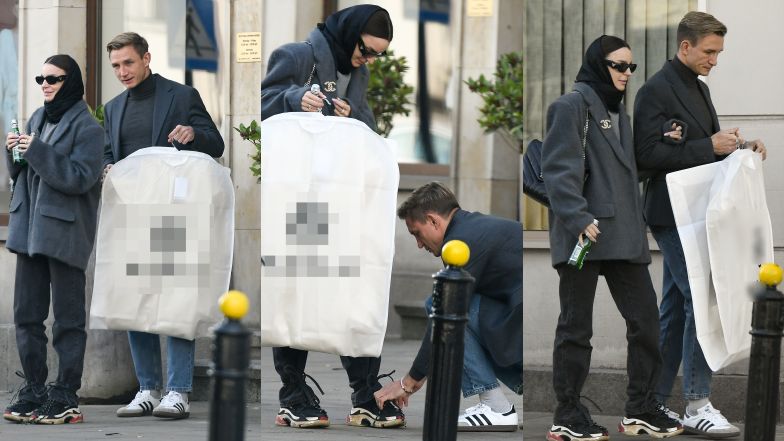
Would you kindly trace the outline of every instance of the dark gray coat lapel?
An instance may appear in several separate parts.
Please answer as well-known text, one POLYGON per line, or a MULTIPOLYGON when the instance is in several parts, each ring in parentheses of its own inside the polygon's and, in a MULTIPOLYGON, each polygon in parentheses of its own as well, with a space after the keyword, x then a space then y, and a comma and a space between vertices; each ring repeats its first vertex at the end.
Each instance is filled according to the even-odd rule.
POLYGON ((111 135, 113 140, 116 140, 112 144, 112 148, 115 158, 119 157, 119 146, 121 121, 122 121, 129 92, 126 90, 117 96, 114 106, 115 111, 112 115, 112 131, 111 135))
POLYGON ((170 109, 171 105, 174 100, 174 93, 170 85, 160 76, 156 75, 155 103, 154 106, 153 125, 152 136, 150 145, 155 146, 160 135, 170 109))
MULTIPOLYGON (((712 128, 703 126, 697 113, 693 107, 694 103, 687 98, 690 96, 686 86, 675 71, 670 62, 665 62, 662 69, 673 90, 673 93, 676 98, 692 117, 707 136, 711 136, 714 132, 712 128)), ((715 109, 712 104, 709 92, 706 86, 700 81, 698 81, 698 86, 703 95, 706 99, 711 115, 712 120, 715 127, 719 128, 718 120, 715 109)))
MULTIPOLYGON (((630 170, 634 170, 636 167, 631 152, 627 152, 622 146, 620 141, 611 126, 612 123, 608 113, 602 101, 589 85, 582 83, 576 83, 574 87, 583 97, 587 105, 590 116, 607 142, 611 147, 614 153, 625 167, 630 170)), ((620 112, 619 117, 620 128, 619 133, 623 136, 624 133, 631 133, 628 117, 624 112, 620 112), (626 126, 625 130, 622 129, 626 126)))

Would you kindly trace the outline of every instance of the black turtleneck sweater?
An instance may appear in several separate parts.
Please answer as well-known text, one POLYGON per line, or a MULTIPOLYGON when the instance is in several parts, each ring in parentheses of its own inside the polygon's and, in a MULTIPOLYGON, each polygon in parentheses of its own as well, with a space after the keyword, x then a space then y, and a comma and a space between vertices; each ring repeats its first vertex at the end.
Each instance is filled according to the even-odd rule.
POLYGON ((152 139, 155 87, 155 76, 151 74, 135 87, 129 90, 128 97, 120 126, 120 159, 123 159, 139 149, 152 146, 152 139))
POLYGON ((694 115, 702 127, 711 132, 710 135, 719 131, 719 127, 714 127, 708 97, 704 95, 698 85, 698 74, 682 63, 676 55, 671 62, 679 77, 685 84, 688 92, 687 101, 692 104, 688 107, 696 113, 694 115))

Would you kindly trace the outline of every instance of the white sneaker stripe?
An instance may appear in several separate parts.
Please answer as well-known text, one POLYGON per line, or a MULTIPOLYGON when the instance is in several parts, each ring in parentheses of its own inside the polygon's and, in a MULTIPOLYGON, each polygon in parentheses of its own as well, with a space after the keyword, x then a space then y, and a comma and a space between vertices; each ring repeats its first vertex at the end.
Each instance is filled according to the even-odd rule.
POLYGON ((478 416, 482 418, 486 423, 486 425, 492 425, 492 424, 488 417, 484 414, 479 414, 478 416))

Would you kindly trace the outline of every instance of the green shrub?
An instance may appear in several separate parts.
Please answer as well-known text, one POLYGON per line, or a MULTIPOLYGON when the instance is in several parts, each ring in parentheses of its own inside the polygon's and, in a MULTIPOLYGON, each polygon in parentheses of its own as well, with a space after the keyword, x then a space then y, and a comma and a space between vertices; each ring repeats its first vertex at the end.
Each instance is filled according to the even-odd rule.
POLYGON ((471 91, 479 94, 482 98, 484 103, 480 110, 482 115, 478 121, 481 127, 487 132, 498 130, 506 131, 518 143, 519 151, 523 152, 523 108, 524 104, 523 91, 523 52, 511 52, 499 57, 494 74, 494 83, 487 79, 484 75, 480 75, 478 79, 468 79, 466 83, 471 91))

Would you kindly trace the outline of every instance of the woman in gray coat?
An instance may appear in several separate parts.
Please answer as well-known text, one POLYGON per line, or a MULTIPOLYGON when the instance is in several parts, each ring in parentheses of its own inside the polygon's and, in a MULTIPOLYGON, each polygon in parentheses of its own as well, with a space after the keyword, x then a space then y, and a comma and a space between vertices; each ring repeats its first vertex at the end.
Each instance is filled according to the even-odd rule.
MULTIPOLYGON (((261 85, 261 120, 286 112, 320 112, 324 115, 353 118, 363 122, 373 131, 377 127, 367 100, 368 68, 364 65, 384 55, 393 35, 392 22, 386 9, 373 5, 357 5, 335 12, 313 30, 306 41, 287 44, 275 50, 270 56, 267 73, 261 85), (320 85, 318 93, 311 92, 311 86, 320 85)), ((331 423, 311 388, 305 384, 305 370, 308 352, 288 347, 273 348, 274 364, 283 384, 279 394, 280 409, 276 417, 276 424, 300 428, 325 427, 331 423)), ((373 393, 381 388, 379 381, 380 357, 342 357, 341 362, 348 375, 352 393, 352 407, 346 420, 349 425, 382 428, 402 427, 405 423, 404 413, 391 401, 387 401, 382 408, 378 408, 373 393)))
POLYGON ((45 105, 33 113, 23 135, 8 133, 6 162, 14 184, 6 248, 17 255, 14 297, 14 320, 16 328, 16 341, 25 380, 17 400, 5 409, 4 418, 11 421, 50 424, 77 423, 82 421, 76 392, 80 388, 86 340, 85 270, 94 243, 102 166, 103 131, 91 115, 83 99, 84 89, 80 68, 69 55, 55 55, 46 60, 36 81, 41 85, 45 105), (50 304, 50 288, 54 322, 52 332, 54 348, 58 355, 58 374, 55 383, 45 388, 47 378, 45 322, 50 304), (16 147, 22 159, 15 158, 12 152, 16 147))
POLYGON ((556 331, 553 354, 553 384, 558 402, 548 440, 603 440, 608 438, 607 429, 595 423, 580 400, 580 395, 590 367, 593 305, 598 277, 604 275, 617 307, 626 321, 628 347, 627 370, 629 379, 624 417, 618 428, 623 432, 648 433, 655 437, 670 437, 683 431, 678 422, 668 417, 656 401, 653 394, 661 363, 658 347, 658 313, 655 293, 647 267, 650 258, 639 192, 632 133, 629 118, 621 104, 627 83, 635 68, 628 43, 616 37, 602 36, 593 42, 587 50, 572 93, 565 94, 551 105, 547 114, 547 132, 543 146, 542 167, 544 180, 550 200, 550 234, 552 262, 560 277, 559 292, 561 310, 556 331), (582 268, 568 263, 575 245, 590 239, 592 245, 582 268))

